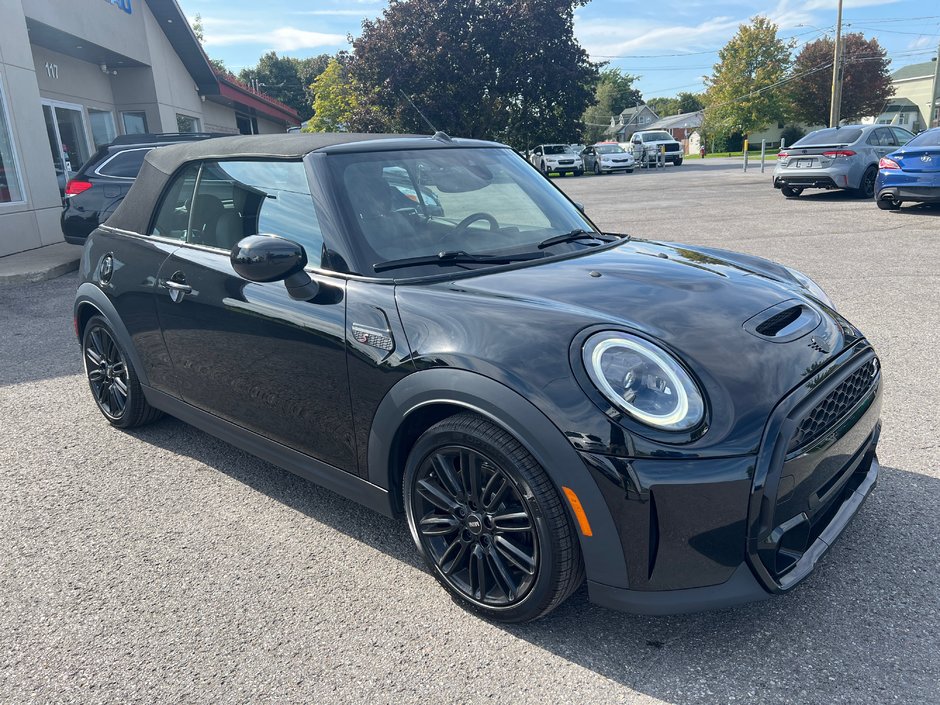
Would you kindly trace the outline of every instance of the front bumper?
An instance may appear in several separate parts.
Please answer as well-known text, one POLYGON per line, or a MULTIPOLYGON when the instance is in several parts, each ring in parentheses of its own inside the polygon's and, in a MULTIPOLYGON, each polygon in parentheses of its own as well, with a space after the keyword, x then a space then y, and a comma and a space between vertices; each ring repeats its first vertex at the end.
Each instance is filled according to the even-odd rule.
POLYGON ((766 598, 775 593, 787 592, 805 579, 843 531, 875 486, 880 469, 875 452, 880 431, 881 378, 877 370, 864 394, 817 437, 793 448, 803 423, 842 391, 875 356, 868 346, 849 350, 779 404, 767 425, 759 454, 734 458, 675 460, 628 459, 580 453, 601 490, 619 531, 629 580, 628 586, 610 586, 588 579, 591 600, 608 607, 649 614, 662 614, 713 609, 766 598))

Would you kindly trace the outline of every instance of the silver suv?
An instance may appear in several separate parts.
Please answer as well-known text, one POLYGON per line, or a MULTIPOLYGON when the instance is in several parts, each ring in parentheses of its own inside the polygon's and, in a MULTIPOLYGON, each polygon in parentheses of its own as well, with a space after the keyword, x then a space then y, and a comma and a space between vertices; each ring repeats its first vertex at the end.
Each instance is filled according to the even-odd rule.
POLYGON ((779 153, 773 176, 773 184, 788 198, 796 198, 807 188, 838 189, 850 189, 862 198, 873 198, 879 159, 913 139, 913 133, 900 127, 880 125, 852 125, 824 129, 812 132, 779 153))

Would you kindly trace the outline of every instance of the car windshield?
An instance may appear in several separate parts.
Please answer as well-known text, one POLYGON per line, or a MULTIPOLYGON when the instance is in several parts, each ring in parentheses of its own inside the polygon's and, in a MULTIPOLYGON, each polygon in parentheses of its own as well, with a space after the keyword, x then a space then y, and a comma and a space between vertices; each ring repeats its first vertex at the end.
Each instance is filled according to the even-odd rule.
POLYGON ((575 233, 596 231, 577 208, 512 150, 495 148, 444 148, 364 153, 332 154, 327 160, 338 199, 349 224, 358 263, 347 263, 352 272, 370 276, 423 276, 447 271, 445 267, 473 268, 480 266, 452 259, 457 252, 465 259, 474 256, 501 256, 526 255, 527 260, 578 250, 599 243, 575 233), (444 252, 439 263, 400 267, 386 273, 378 264, 405 259, 432 257, 444 252), (571 233, 574 239, 545 247, 546 239, 571 233))
POLYGON ((547 155, 558 155, 568 153, 569 147, 566 145, 544 145, 543 152, 547 155))
POLYGON ((602 154, 611 154, 622 153, 625 151, 618 145, 612 144, 610 145, 596 145, 596 149, 597 153, 602 154))
POLYGON ((936 147, 940 146, 940 129, 934 129, 920 133, 908 142, 904 147, 936 147))
POLYGON ((798 147, 822 145, 844 145, 851 144, 858 140, 862 134, 862 130, 858 128, 846 127, 841 127, 837 128, 827 128, 810 133, 793 144, 792 147, 798 147))
POLYGON ((669 133, 665 132, 653 132, 651 133, 646 133, 642 134, 642 138, 643 142, 666 141, 673 139, 669 133))

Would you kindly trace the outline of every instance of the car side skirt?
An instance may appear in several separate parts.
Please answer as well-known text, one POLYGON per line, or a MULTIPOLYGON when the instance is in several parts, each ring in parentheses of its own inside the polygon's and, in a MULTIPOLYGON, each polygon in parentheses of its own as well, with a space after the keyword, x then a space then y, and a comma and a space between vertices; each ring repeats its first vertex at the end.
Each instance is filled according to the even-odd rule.
POLYGON ((388 491, 363 479, 213 415, 155 389, 142 386, 145 397, 150 405, 174 417, 245 451, 369 508, 381 514, 391 517, 395 516, 388 491))

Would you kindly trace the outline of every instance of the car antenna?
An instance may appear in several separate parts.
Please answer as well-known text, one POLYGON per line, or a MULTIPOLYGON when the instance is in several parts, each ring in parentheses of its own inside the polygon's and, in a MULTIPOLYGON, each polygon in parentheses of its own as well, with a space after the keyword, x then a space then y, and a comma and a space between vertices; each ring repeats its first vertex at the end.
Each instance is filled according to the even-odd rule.
POLYGON ((420 110, 408 95, 404 91, 400 89, 401 94, 428 125, 434 133, 433 136, 434 139, 439 139, 444 141, 451 142, 452 138, 442 131, 438 130, 424 114, 420 110))

